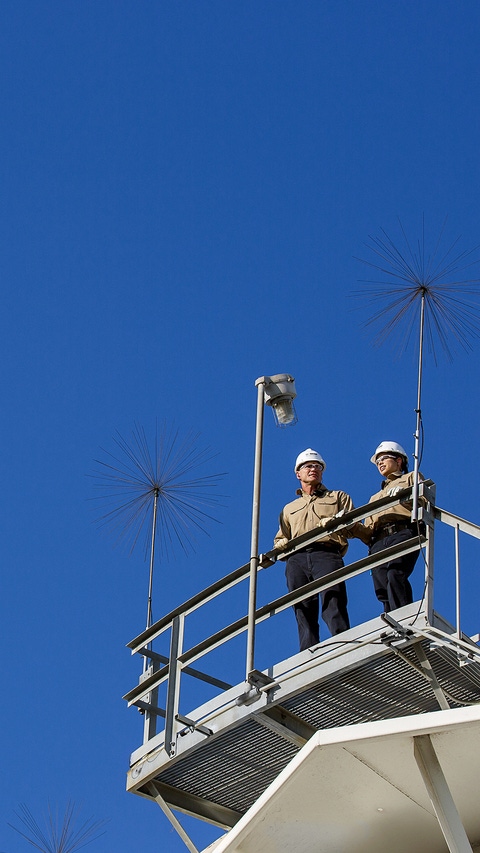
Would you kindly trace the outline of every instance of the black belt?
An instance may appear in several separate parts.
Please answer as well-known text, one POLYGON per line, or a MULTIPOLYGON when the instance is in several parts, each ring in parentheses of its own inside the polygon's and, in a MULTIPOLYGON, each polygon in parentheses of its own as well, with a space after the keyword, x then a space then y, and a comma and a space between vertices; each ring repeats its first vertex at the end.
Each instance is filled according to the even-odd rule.
POLYGON ((388 536, 390 536, 403 530, 408 529, 415 535, 419 532, 423 536, 425 531, 425 526, 423 522, 415 523, 408 523, 392 522, 390 523, 386 523, 379 526, 374 530, 372 538, 372 544, 388 536))
POLYGON ((326 551, 341 554, 341 546, 333 543, 314 543, 314 544, 298 550, 296 553, 306 553, 322 551, 326 551))

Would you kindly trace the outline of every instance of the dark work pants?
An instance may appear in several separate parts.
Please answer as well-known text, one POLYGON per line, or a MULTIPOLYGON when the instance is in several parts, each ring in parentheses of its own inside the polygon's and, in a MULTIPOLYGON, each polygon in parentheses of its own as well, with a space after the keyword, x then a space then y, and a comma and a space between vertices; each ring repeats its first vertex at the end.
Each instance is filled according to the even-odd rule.
MULTIPOLYGON (((308 552, 298 552, 287 559, 285 574, 289 591, 293 591, 310 582, 318 579, 343 566, 343 560, 339 554, 328 550, 320 550, 308 552)), ((347 608, 347 596, 345 582, 340 582, 321 593, 322 605, 322 617, 332 636, 347 630, 350 626, 347 608)), ((298 627, 300 652, 319 642, 319 596, 315 595, 295 605, 294 609, 298 627)))
MULTIPOLYGON (((391 560, 379 567, 372 570, 372 578, 377 599, 383 604, 384 612, 389 612, 412 602, 413 598, 412 588, 408 579, 413 570, 418 557, 418 551, 391 560)), ((408 540, 417 535, 411 530, 407 528, 398 532, 380 539, 371 546, 369 553, 374 554, 394 545, 408 540)))

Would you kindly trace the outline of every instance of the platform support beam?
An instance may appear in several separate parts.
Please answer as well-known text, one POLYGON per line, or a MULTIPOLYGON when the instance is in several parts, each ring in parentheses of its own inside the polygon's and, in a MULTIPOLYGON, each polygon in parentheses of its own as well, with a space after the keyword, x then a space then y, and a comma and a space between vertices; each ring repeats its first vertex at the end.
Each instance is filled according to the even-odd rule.
POLYGON ((426 787, 435 813, 450 853, 472 853, 472 848, 470 844, 464 827, 456 807, 450 790, 429 735, 414 736, 414 756, 426 787))
POLYGON ((434 671, 420 643, 415 645, 415 651, 420 663, 421 667, 427 678, 438 702, 440 709, 445 710, 450 710, 450 705, 437 679, 434 671))
POLYGON ((190 853, 199 853, 198 849, 194 844, 166 802, 160 794, 157 789, 154 782, 150 782, 148 786, 151 795, 155 800, 174 828, 186 846, 190 853))

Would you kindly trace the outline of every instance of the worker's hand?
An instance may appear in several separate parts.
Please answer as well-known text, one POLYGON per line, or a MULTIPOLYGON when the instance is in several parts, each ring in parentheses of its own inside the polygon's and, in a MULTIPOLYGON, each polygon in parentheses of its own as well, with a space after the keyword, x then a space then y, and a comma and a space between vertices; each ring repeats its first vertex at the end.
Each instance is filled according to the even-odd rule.
POLYGON ((363 523, 358 523, 355 527, 356 535, 362 542, 368 546, 370 545, 373 533, 373 530, 366 528, 363 523))
POLYGON ((394 496, 400 492, 401 491, 400 487, 397 486, 388 490, 387 494, 393 496, 394 496))
POLYGON ((330 527, 334 526, 335 522, 342 517, 345 513, 345 509, 342 509, 334 515, 330 517, 326 517, 320 520, 318 527, 323 528, 330 527))

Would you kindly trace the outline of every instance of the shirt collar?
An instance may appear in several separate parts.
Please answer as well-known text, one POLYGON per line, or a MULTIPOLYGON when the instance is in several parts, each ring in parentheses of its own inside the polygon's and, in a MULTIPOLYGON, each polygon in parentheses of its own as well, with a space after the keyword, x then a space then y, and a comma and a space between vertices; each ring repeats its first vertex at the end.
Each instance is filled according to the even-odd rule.
POLYGON ((300 488, 296 490, 296 494, 300 497, 305 496, 303 497, 309 498, 315 496, 322 496, 327 490, 323 483, 322 483, 317 486, 315 491, 312 495, 308 495, 300 488))
POLYGON ((394 480, 400 478, 406 472, 396 471, 388 475, 387 479, 385 479, 382 483, 382 488, 383 488, 394 480))

